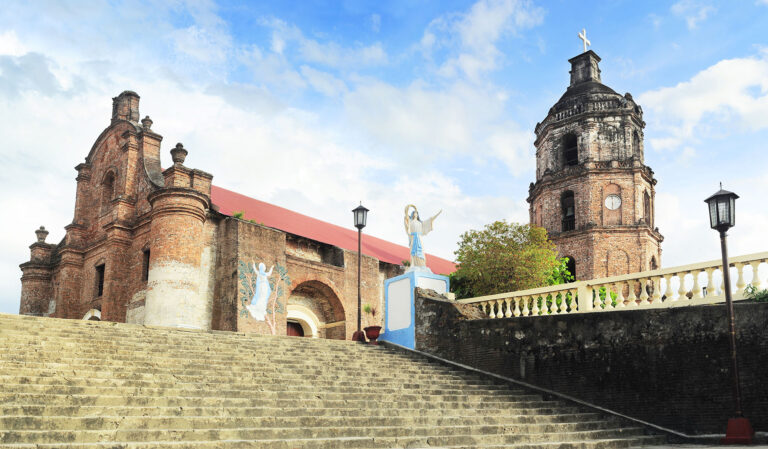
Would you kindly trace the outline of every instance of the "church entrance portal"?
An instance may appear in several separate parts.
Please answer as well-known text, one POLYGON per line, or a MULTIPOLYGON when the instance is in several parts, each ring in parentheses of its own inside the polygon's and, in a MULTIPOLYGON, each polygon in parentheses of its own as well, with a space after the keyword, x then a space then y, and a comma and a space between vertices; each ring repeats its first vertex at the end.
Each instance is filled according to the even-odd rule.
POLYGON ((345 315, 344 310, 340 300, 333 290, 321 281, 312 280, 298 284, 293 290, 287 302, 287 326, 288 335, 296 335, 290 332, 297 332, 300 327, 304 336, 318 338, 339 339, 346 340, 345 315))

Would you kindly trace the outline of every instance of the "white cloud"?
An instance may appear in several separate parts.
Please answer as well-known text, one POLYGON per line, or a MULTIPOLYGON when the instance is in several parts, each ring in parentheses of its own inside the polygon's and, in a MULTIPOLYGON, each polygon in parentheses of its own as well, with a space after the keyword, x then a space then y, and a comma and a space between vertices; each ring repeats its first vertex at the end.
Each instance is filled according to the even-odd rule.
POLYGON ((682 0, 672 5, 671 10, 674 15, 685 18, 688 29, 694 29, 701 22, 707 19, 715 10, 713 6, 704 2, 693 0, 682 0))
POLYGON ((503 35, 514 34, 519 31, 539 24, 543 19, 543 10, 524 0, 480 0, 473 5, 467 13, 452 13, 433 20, 425 31, 421 40, 421 50, 428 54, 438 47, 448 47, 455 48, 451 57, 446 60, 439 69, 439 73, 446 77, 463 76, 472 81, 479 81, 485 73, 497 68, 502 54, 496 47, 496 43, 503 35))
POLYGON ((227 53, 231 46, 231 39, 227 33, 217 30, 210 30, 194 25, 184 29, 173 30, 172 37, 177 52, 188 56, 198 62, 206 64, 220 64, 226 61, 227 57, 227 53))
POLYGON ((377 42, 369 45, 360 44, 350 47, 340 45, 335 42, 322 42, 306 37, 300 29, 281 20, 273 19, 263 20, 261 24, 272 28, 272 47, 275 52, 283 54, 290 45, 295 44, 300 62, 318 64, 334 68, 343 68, 367 66, 374 66, 386 64, 388 60, 388 56, 381 43, 377 42))
POLYGON ((331 97, 339 95, 347 91, 345 83, 329 73, 320 71, 305 65, 301 67, 301 73, 310 85, 317 91, 327 96, 331 97))
POLYGON ((646 118, 653 123, 649 128, 656 129, 659 136, 651 139, 652 146, 657 149, 669 149, 681 146, 685 142, 714 133, 721 134, 740 129, 757 130, 768 127, 768 59, 764 57, 740 58, 724 60, 698 73, 689 80, 670 87, 653 90, 639 95, 639 100, 646 110, 646 118))
POLYGON ((24 45, 22 45, 17 36, 14 30, 9 30, 4 33, 0 34, 0 55, 19 56, 24 55, 27 51, 24 45))
POLYGON ((459 154, 473 155, 479 157, 496 156, 505 161, 514 161, 513 165, 517 169, 517 161, 523 158, 522 152, 527 152, 526 148, 532 141, 531 133, 517 130, 516 125, 505 120, 504 109, 506 96, 494 91, 486 91, 479 87, 462 83, 456 83, 444 89, 431 89, 418 81, 403 89, 381 82, 363 83, 345 97, 346 114, 352 122, 375 140, 391 148, 402 156, 427 161, 435 157, 446 158, 459 154))

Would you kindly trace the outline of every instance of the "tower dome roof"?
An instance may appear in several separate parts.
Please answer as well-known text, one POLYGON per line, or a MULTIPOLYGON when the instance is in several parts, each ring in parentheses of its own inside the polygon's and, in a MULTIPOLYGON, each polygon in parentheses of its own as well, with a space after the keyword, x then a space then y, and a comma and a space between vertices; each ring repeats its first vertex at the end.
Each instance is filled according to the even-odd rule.
POLYGON ((586 81, 567 88, 566 92, 561 96, 556 105, 576 97, 597 94, 610 94, 620 96, 619 94, 609 87, 597 81, 586 81))

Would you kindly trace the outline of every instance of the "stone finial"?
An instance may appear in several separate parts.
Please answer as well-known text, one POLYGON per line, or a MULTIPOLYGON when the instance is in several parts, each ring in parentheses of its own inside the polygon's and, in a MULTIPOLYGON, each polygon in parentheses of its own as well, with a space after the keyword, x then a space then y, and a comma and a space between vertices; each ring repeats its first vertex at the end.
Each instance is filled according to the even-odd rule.
POLYGON ((142 125, 144 129, 148 130, 152 128, 151 127, 153 123, 149 116, 145 116, 145 118, 141 120, 142 125))
POLYGON ((46 238, 49 233, 44 227, 45 226, 40 226, 40 228, 39 229, 35 231, 35 233, 37 237, 37 241, 40 243, 44 243, 46 238))
POLYGON ((183 164, 188 153, 188 151, 183 148, 183 143, 177 143, 174 149, 170 150, 174 164, 184 165, 183 164))

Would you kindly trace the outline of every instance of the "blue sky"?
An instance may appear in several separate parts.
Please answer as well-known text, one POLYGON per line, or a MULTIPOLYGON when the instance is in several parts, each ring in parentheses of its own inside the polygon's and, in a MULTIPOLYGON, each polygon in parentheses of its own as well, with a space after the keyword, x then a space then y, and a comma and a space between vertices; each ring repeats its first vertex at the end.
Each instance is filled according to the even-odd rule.
POLYGON ((97 136, 108 125, 112 97, 129 88, 141 94, 141 114, 153 117, 153 129, 164 135, 163 162, 169 164, 168 150, 180 140, 190 152, 186 164, 213 173, 215 184, 350 228, 351 210, 360 201, 372 210, 365 232, 406 244, 400 220, 404 204, 415 203, 424 214, 445 210, 424 243, 428 251, 450 259, 460 234, 500 218, 527 223, 527 187, 534 180, 533 129, 568 86, 568 59, 583 51, 577 34, 583 27, 601 59, 603 82, 620 93, 631 92, 645 111, 646 163, 657 173, 657 223, 664 235, 662 265, 671 266, 718 258, 718 236, 708 228, 703 200, 717 189, 719 181, 739 194, 737 226, 730 234, 732 255, 768 250, 765 154, 768 135, 768 1, 717 2, 698 0, 671 2, 509 1, 347 1, 256 2, 158 1, 136 2, 6 2, 0 14, 0 143, 2 230, 0 237, 0 312, 17 312, 20 288, 18 264, 28 259, 28 247, 41 223, 51 231, 48 242, 59 242, 73 216, 75 185, 73 167, 84 159, 97 136))

